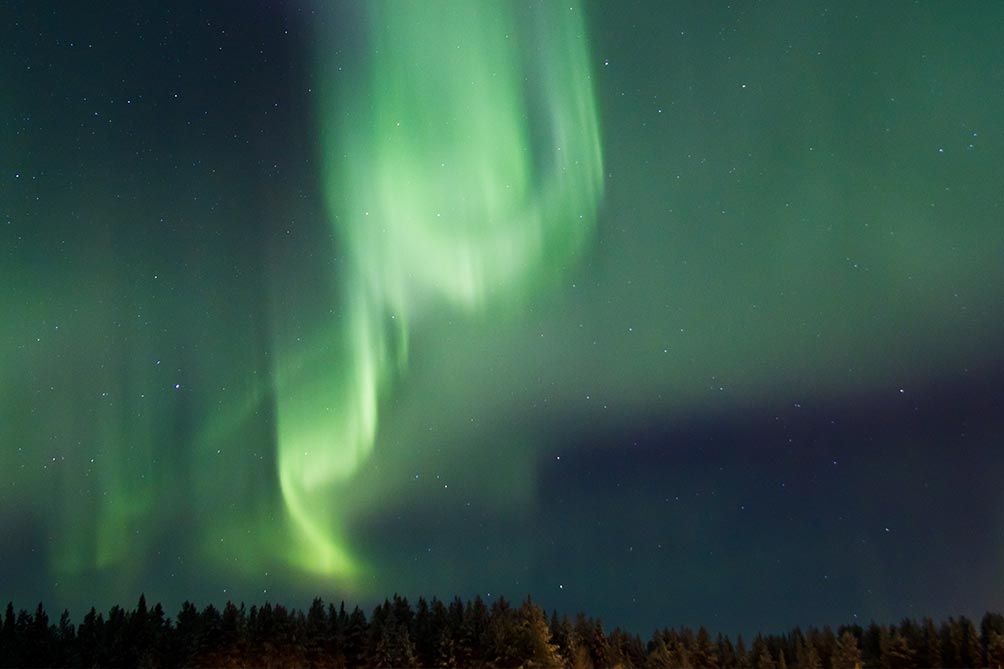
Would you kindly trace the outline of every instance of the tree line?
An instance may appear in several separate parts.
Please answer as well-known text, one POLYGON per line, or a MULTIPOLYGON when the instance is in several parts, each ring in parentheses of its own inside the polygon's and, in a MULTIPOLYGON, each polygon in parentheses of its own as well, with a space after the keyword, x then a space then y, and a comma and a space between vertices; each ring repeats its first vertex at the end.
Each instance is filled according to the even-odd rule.
POLYGON ((32 614, 8 604, 0 628, 0 667, 142 667, 152 669, 180 667, 314 667, 318 668, 389 667, 546 667, 570 669, 826 669, 938 667, 1004 667, 1004 616, 996 612, 984 615, 979 625, 963 616, 942 621, 905 619, 897 625, 872 624, 800 629, 777 635, 756 635, 748 646, 743 637, 713 636, 705 629, 671 628, 656 630, 648 641, 616 627, 607 634, 600 620, 580 614, 571 619, 553 612, 549 617, 529 597, 518 607, 499 597, 488 606, 482 599, 444 601, 419 599, 413 608, 406 598, 397 595, 377 606, 369 617, 358 606, 351 610, 315 599, 306 612, 270 603, 249 608, 229 602, 220 610, 211 604, 200 610, 189 601, 172 620, 159 603, 150 608, 142 595, 132 611, 115 605, 105 615, 92 608, 77 626, 66 611, 52 622, 41 603, 32 614))

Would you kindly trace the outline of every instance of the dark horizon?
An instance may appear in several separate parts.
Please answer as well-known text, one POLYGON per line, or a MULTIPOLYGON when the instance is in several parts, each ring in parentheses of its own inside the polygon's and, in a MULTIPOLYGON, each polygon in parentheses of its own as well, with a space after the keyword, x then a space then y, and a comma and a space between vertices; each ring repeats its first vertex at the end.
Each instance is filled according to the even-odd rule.
POLYGON ((488 605, 480 596, 470 600, 417 600, 415 607, 397 594, 377 605, 369 616, 357 606, 352 608, 315 598, 308 609, 288 609, 280 604, 207 606, 203 610, 186 600, 175 617, 165 613, 160 603, 148 604, 143 594, 133 610, 114 605, 106 614, 92 608, 77 625, 65 610, 55 622, 40 604, 33 613, 7 605, 0 627, 0 666, 122 666, 403 667, 497 667, 532 666, 579 669, 613 667, 759 669, 831 669, 1000 666, 1004 661, 1004 615, 986 612, 977 624, 964 616, 943 621, 903 619, 896 624, 882 624, 796 627, 785 633, 729 636, 703 627, 662 625, 648 638, 604 623, 581 612, 573 616, 546 612, 528 596, 519 605, 501 598, 488 605))

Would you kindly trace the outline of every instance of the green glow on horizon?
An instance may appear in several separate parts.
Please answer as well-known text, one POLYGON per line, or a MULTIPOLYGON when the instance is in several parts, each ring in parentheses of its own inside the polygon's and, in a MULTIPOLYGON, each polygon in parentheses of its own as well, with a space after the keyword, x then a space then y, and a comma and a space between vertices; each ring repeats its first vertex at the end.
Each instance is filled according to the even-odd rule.
POLYGON ((578 5, 543 3, 524 13, 508 2, 368 2, 371 62, 365 86, 347 89, 341 84, 322 43, 318 57, 325 98, 320 107, 324 188, 333 225, 349 259, 349 277, 339 277, 346 313, 300 347, 278 345, 276 400, 279 481, 289 523, 300 544, 281 549, 289 561, 311 572, 349 579, 361 569, 348 546, 345 530, 351 481, 373 449, 381 400, 396 370, 405 366, 410 328, 433 311, 450 307, 470 312, 531 295, 565 270, 591 235, 603 184, 600 142, 582 13, 578 5))

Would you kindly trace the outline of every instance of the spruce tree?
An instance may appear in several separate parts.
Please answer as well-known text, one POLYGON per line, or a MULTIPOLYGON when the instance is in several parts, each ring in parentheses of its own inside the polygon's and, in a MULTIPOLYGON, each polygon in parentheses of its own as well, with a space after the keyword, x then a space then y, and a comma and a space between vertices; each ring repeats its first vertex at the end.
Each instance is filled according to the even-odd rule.
POLYGON ((449 668, 457 666, 455 643, 449 627, 443 626, 437 632, 433 662, 429 666, 440 668, 449 668))
POLYGON ((971 667, 980 667, 985 666, 980 638, 973 622, 964 616, 960 616, 959 621, 959 625, 961 633, 960 658, 962 666, 971 667))
POLYGON ((947 621, 942 623, 940 630, 941 644, 942 665, 946 667, 955 667, 966 666, 962 664, 962 654, 963 636, 962 629, 958 621, 950 616, 947 621))
POLYGON ((984 649, 988 648, 990 643, 991 632, 995 632, 1004 635, 1004 615, 992 612, 987 612, 983 617, 980 624, 980 638, 984 649))
POLYGON ((345 645, 344 650, 347 666, 352 667, 363 666, 367 652, 366 642, 368 634, 368 623, 364 613, 357 605, 348 618, 345 631, 345 645))
POLYGON ((646 661, 646 669, 675 669, 674 659, 662 636, 657 634, 651 643, 652 647, 647 656, 646 661))
POLYGON ((736 664, 737 669, 752 669, 752 659, 746 648, 742 635, 739 635, 735 646, 736 664))
POLYGON ((755 639, 751 651, 752 660, 754 669, 775 669, 775 665, 768 646, 766 642, 762 636, 758 635, 755 639))
POLYGON ((988 639, 986 648, 987 658, 987 665, 992 669, 1000 669, 1004 668, 1004 634, 992 630, 988 632, 988 639))
POLYGON ((69 611, 64 609, 60 618, 57 635, 57 641, 58 651, 54 657, 54 663, 59 666, 75 666, 79 664, 79 658, 77 652, 77 648, 76 629, 71 620, 69 611))
POLYGON ((508 603, 502 596, 492 603, 489 620, 491 652, 488 657, 495 666, 502 667, 518 666, 522 661, 517 640, 515 615, 508 603))
MULTIPOLYGON (((490 651, 491 639, 490 621, 488 608, 480 596, 476 596, 472 602, 468 602, 463 611, 459 633, 455 638, 455 654, 458 666, 478 668, 485 665, 487 656, 490 651)), ((434 599, 433 606, 434 610, 437 603, 434 599)))
POLYGON ((889 637, 883 649, 882 664, 883 669, 908 669, 913 666, 914 654, 905 637, 901 635, 898 630, 894 630, 889 637))
POLYGON ((735 649, 727 636, 719 634, 716 641, 717 651, 717 655, 719 659, 720 666, 724 669, 736 669, 738 664, 735 649))
MULTIPOLYGON (((844 630, 838 640, 835 652, 832 659, 832 665, 833 669, 860 669, 862 661, 862 656, 857 639, 850 630, 844 630)), ((818 664, 818 655, 816 659, 818 664)))
POLYGON ((434 627, 432 616, 429 606, 424 598, 420 597, 417 602, 414 623, 415 632, 413 639, 415 645, 417 657, 422 666, 429 667, 433 666, 435 661, 438 632, 434 627))
POLYGON ((719 660, 709 634, 703 626, 699 628, 691 652, 691 663, 694 669, 717 669, 719 666, 719 660))
POLYGON ((942 667, 941 640, 936 626, 931 618, 925 618, 923 622, 923 640, 918 650, 917 661, 921 666, 933 669, 942 667))
POLYGON ((674 666, 680 669, 693 669, 691 654, 682 638, 678 636, 673 641, 670 649, 674 666))
POLYGON ((798 669, 823 669, 822 661, 816 648, 815 644, 810 641, 806 644, 805 658, 805 662, 804 666, 800 664, 798 669))
POLYGON ((552 643, 551 634, 542 610, 528 597, 521 606, 517 614, 517 641, 523 666, 528 667, 542 667, 554 669, 558 669, 563 666, 563 661, 557 651, 559 646, 552 643))

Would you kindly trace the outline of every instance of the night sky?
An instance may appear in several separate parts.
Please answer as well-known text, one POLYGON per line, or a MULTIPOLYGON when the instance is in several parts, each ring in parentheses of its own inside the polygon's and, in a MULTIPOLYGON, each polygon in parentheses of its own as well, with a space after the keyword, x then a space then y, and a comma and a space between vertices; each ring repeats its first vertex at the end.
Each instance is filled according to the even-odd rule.
POLYGON ((10 0, 0 10, 0 595, 30 609, 41 599, 50 610, 132 605, 140 592, 174 610, 183 601, 307 604, 314 595, 369 606, 389 595, 534 599, 548 609, 586 613, 646 635, 656 626, 686 624, 729 633, 1000 610, 1004 597, 1004 8, 1001 2, 494 2, 484 1, 53 3, 10 0))

